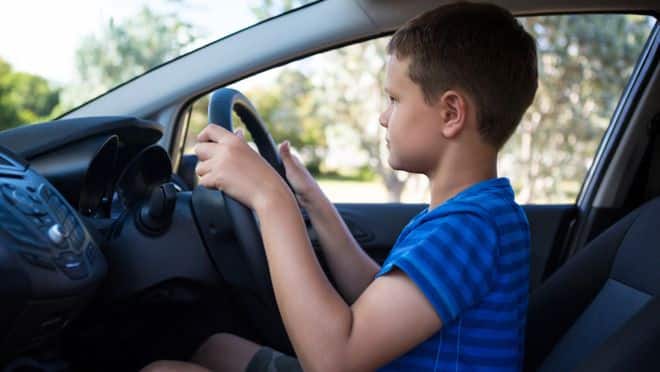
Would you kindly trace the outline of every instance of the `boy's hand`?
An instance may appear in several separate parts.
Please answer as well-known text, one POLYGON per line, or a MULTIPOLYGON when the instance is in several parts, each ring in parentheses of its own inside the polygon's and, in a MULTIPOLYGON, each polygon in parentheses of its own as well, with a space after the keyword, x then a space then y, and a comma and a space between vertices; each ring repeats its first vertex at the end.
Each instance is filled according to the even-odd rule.
POLYGON ((195 146, 195 152, 199 160, 196 169, 196 174, 200 177, 199 184, 206 187, 221 189, 234 198, 255 211, 262 205, 288 192, 286 184, 273 168, 256 152, 244 141, 243 134, 240 129, 234 134, 219 125, 208 125, 197 137, 198 142, 195 146))
POLYGON ((297 156, 293 155, 291 151, 289 142, 285 140, 279 147, 280 155, 286 171, 286 177, 294 192, 298 200, 304 208, 308 206, 318 197, 323 195, 318 184, 297 156))

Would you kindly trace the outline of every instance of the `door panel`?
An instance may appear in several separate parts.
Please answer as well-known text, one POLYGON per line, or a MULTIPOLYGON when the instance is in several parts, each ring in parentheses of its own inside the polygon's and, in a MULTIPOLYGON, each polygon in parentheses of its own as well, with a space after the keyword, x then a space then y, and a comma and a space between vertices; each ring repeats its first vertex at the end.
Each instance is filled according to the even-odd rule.
MULTIPOLYGON (((362 247, 375 261, 382 265, 400 232, 407 223, 427 205, 421 204, 336 204, 335 206, 362 247)), ((526 213, 530 224, 531 240, 530 284, 531 290, 535 289, 546 275, 546 270, 549 260, 554 259, 553 250, 563 244, 570 224, 576 213, 576 207, 572 205, 528 205, 523 207, 526 213)), ((310 237, 315 238, 312 231, 310 237)), ((313 243, 318 244, 313 238, 313 243)))
POLYGON ((362 239, 355 238, 367 253, 379 264, 383 263, 390 251, 403 227, 417 214, 427 206, 423 204, 335 204, 342 217, 355 237, 357 232, 363 236, 362 239))

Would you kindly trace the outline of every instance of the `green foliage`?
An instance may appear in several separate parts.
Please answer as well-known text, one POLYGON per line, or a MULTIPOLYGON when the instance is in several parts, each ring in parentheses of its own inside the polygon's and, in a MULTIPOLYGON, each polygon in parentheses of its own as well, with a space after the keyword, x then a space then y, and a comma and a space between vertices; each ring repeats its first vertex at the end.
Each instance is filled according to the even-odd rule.
MULTIPOLYGON (((315 176, 318 174, 320 180, 352 181, 367 182, 371 182, 376 180, 379 178, 375 171, 370 167, 365 165, 352 170, 347 173, 345 172, 340 172, 336 170, 333 170, 315 174, 312 172, 315 176)), ((308 170, 310 166, 307 164, 308 170)))
MULTIPOLYGON (((537 40, 540 81, 536 99, 524 117, 517 131, 501 152, 499 166, 500 174, 511 178, 520 202, 570 202, 574 201, 611 116, 651 29, 649 17, 608 14, 529 17, 520 20, 537 40)), ((382 86, 386 39, 382 38, 330 51, 249 79, 237 84, 254 103, 278 143, 287 138, 299 152, 310 170, 325 179, 344 180, 382 180, 391 201, 399 201, 407 184, 424 185, 420 182, 407 182, 413 178, 389 168, 383 137, 383 130, 378 124, 378 114, 382 107, 382 86), (342 152, 349 154, 349 158, 365 158, 364 163, 345 167, 329 166, 328 159, 342 152)), ((252 9, 258 18, 263 19, 298 5, 291 1, 264 0, 252 9)), ((207 97, 195 103, 188 142, 190 149, 196 133, 206 124, 207 97)))
POLYGON ((83 38, 75 56, 79 81, 62 89, 53 87, 43 78, 33 75, 13 71, 5 61, 0 60, 0 130, 28 123, 50 119, 93 97, 150 69, 181 54, 183 49, 194 41, 196 37, 190 24, 180 21, 176 14, 159 14, 145 6, 133 17, 116 24, 112 18, 97 35, 88 35, 83 38))
POLYGON ((539 87, 535 101, 524 117, 517 132, 502 151, 502 168, 512 180, 519 194, 519 200, 525 202, 570 202, 574 201, 612 114, 652 27, 647 17, 609 14, 605 15, 578 15, 533 17, 525 18, 521 21, 536 39, 539 53, 539 87))
POLYGON ((52 87, 46 80, 41 77, 21 72, 13 71, 10 65, 0 58, 0 130, 6 129, 29 123, 40 121, 48 119, 53 115, 53 111, 59 102, 59 89, 52 87))
POLYGON ((313 96, 314 88, 305 74, 295 70, 284 69, 278 76, 275 84, 268 89, 256 89, 245 92, 253 101, 274 139, 278 143, 288 139, 294 148, 298 149, 312 167, 317 171, 327 150, 327 145, 324 128, 325 124, 318 113, 321 102, 313 96))
MULTIPOLYGON (((322 121, 318 112, 320 101, 313 96, 314 88, 307 76, 299 71, 284 69, 278 75, 275 83, 264 87, 254 87, 243 92, 254 104, 276 143, 288 140, 294 148, 298 150, 304 158, 312 173, 320 174, 320 167, 327 150, 327 143, 324 129, 325 125, 322 121)), ((201 98, 194 103, 186 141, 186 152, 191 152, 197 134, 208 124, 208 105, 209 99, 208 95, 201 98)), ((235 129, 245 127, 235 115, 234 120, 235 129)), ((246 140, 251 141, 251 136, 246 132, 246 140)))
POLYGON ((112 18, 99 34, 88 35, 82 39, 80 46, 76 52, 76 65, 81 83, 74 86, 69 93, 70 103, 78 103, 94 97, 121 83, 125 82, 164 62, 180 55, 183 49, 192 43, 196 38, 191 25, 180 20, 176 14, 160 14, 145 6, 133 17, 116 24, 112 18))
MULTIPOLYGON (((523 119, 516 133, 502 151, 499 165, 501 174, 512 179, 520 202, 571 202, 575 199, 595 152, 651 28, 648 17, 610 14, 530 17, 520 20, 537 40, 539 55, 539 89, 534 103, 523 119)), ((325 154, 337 150, 326 145, 337 134, 350 140, 341 141, 342 150, 357 155, 366 153, 366 164, 354 168, 369 168, 384 184, 392 201, 399 201, 409 179, 408 175, 392 171, 387 164, 387 152, 383 150, 383 133, 377 122, 378 111, 382 109, 381 96, 386 39, 378 39, 331 51, 299 63, 294 63, 279 71, 274 83, 257 85, 248 92, 278 140, 287 138, 305 154, 317 147, 322 138, 326 144, 325 154), (312 124, 318 126, 317 130, 302 125, 301 119, 309 120, 309 114, 316 119, 312 124), (303 102, 314 109, 300 111, 303 102), (305 133, 316 133, 308 141, 304 141, 305 133), (304 89, 296 89, 296 83, 304 84, 304 89)), ((313 172, 321 172, 324 177, 343 177, 353 171, 328 167, 324 157, 302 156, 313 172)), ((268 10, 275 2, 266 0, 264 7, 268 10)), ((259 82, 257 75, 251 82, 259 82)))

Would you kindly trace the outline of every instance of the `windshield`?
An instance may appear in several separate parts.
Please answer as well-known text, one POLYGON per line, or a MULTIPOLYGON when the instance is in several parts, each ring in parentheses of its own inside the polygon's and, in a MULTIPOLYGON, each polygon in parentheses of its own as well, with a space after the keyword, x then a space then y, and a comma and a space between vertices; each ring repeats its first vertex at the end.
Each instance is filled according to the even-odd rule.
POLYGON ((4 7, 0 15, 0 130, 56 117, 113 88, 163 63, 215 40, 263 20, 314 1, 312 0, 163 0, 159 1, 113 0, 72 0, 65 2, 52 2, 37 0, 21 0, 4 7))

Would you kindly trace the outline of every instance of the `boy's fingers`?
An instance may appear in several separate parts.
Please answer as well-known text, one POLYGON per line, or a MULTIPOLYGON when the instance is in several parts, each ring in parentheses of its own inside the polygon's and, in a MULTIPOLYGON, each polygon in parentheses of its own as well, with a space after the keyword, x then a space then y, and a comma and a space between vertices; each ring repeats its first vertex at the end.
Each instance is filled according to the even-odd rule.
POLYGON ((295 155, 291 151, 290 144, 288 140, 280 144, 280 152, 282 160, 286 168, 294 167, 299 168, 305 168, 301 160, 295 155))
POLYGON ((209 175, 204 175, 199 178, 198 183, 203 186, 210 188, 214 186, 209 175))
POLYGON ((208 159, 211 157, 215 143, 205 142, 201 142, 203 143, 197 143, 195 146, 194 151, 199 161, 203 161, 208 159))
POLYGON ((211 130, 208 128, 211 126, 207 126, 201 131, 197 137, 197 141, 200 142, 206 142, 211 141, 211 130))
POLYGON ((231 133, 227 130, 218 124, 211 123, 206 126, 198 136, 197 139, 200 142, 219 142, 222 138, 231 133))
POLYGON ((196 165, 195 170, 196 175, 200 177, 204 176, 207 172, 208 174, 208 162, 206 161, 201 161, 196 165))
POLYGON ((198 142, 206 142, 210 140, 209 127, 210 126, 207 126, 198 134, 197 139, 198 142))
POLYGON ((283 162, 286 167, 295 165, 295 161, 294 157, 291 152, 290 146, 288 141, 286 141, 280 144, 280 154, 283 162))
POLYGON ((290 154, 289 142, 287 141, 283 141, 285 142, 280 143, 279 147, 280 153, 283 156, 281 157, 289 156, 290 154))

